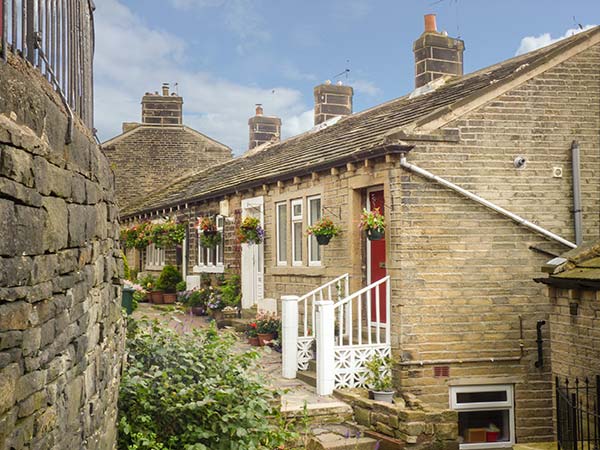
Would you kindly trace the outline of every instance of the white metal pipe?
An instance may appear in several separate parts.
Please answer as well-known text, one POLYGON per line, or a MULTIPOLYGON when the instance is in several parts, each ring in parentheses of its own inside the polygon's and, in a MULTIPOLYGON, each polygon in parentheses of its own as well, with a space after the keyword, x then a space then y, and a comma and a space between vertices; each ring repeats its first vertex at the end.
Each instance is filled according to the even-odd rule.
POLYGON ((572 156, 572 167, 573 189, 573 206, 574 222, 575 240, 577 245, 581 245, 583 241, 582 216, 581 194, 580 183, 580 149, 577 141, 573 141, 571 146, 572 156))
POLYGON ((576 249, 577 245, 515 214, 471 192, 466 190, 455 184, 431 173, 413 164, 408 163, 405 156, 402 156, 400 161, 401 167, 438 183, 482 205, 495 211, 528 228, 548 238, 559 242, 564 245, 576 249))

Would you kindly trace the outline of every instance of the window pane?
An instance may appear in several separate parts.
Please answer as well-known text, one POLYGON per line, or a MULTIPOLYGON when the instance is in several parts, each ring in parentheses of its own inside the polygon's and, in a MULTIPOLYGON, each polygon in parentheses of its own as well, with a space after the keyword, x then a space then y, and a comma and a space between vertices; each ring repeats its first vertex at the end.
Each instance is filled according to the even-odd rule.
POLYGON ((497 442, 510 441, 509 410, 504 410, 481 411, 459 412, 459 436, 462 437, 464 443, 497 442))
POLYGON ((277 221, 277 228, 278 250, 278 254, 277 258, 278 262, 286 262, 287 260, 287 214, 286 204, 279 204, 277 207, 277 212, 278 216, 277 221))
MULTIPOLYGON (((309 225, 313 225, 315 223, 320 219, 321 215, 321 198, 313 198, 309 200, 309 225)), ((321 258, 320 251, 320 247, 317 242, 315 236, 311 235, 309 238, 310 254, 310 262, 320 262, 321 258)))
POLYGON ((301 203, 298 203, 293 205, 293 216, 296 217, 301 216, 302 214, 302 207, 301 203))
POLYGON ((501 391, 479 392, 460 392, 456 394, 457 403, 478 403, 501 402, 507 402, 507 392, 504 390, 501 391))
POLYGON ((294 252, 293 258, 294 262, 302 262, 302 222, 294 222, 293 225, 294 252))

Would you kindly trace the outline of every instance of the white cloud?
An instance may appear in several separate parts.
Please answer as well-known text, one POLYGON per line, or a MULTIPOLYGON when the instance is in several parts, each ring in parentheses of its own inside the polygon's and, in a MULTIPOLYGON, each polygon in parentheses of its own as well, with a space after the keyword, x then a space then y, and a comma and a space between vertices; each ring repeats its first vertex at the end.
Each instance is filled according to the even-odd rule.
POLYGON ((517 51, 516 50, 516 55, 518 55, 532 51, 546 46, 573 35, 594 27, 596 25, 587 25, 582 28, 577 28, 569 29, 561 36, 553 39, 550 33, 544 33, 538 36, 528 36, 523 38, 517 51))
POLYGON ((284 62, 281 67, 281 72, 284 77, 290 80, 295 81, 315 81, 316 77, 313 73, 303 72, 299 69, 291 62, 284 62))
POLYGON ((353 87, 355 92, 359 94, 365 94, 369 96, 375 96, 381 94, 381 89, 379 88, 373 83, 367 80, 363 80, 359 79, 360 80, 355 80, 348 83, 353 87))
POLYGON ((149 27, 118 0, 104 0, 99 6, 96 14, 95 103, 95 122, 101 139, 105 140, 121 133, 121 122, 140 121, 140 100, 145 91, 158 91, 163 82, 178 82, 180 96, 184 97, 184 123, 231 147, 239 154, 248 147, 248 118, 254 114, 254 103, 263 103, 266 114, 281 117, 285 137, 308 130, 312 125, 312 117, 308 121, 306 107, 299 91, 284 87, 261 87, 241 85, 218 77, 208 72, 186 69, 186 55, 191 53, 184 42, 175 35, 149 27))

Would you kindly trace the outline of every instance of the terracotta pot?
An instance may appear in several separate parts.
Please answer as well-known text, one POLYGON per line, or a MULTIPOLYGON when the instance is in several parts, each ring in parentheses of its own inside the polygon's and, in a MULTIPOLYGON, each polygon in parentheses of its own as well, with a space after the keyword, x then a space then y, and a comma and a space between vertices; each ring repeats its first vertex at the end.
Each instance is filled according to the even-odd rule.
POLYGON ((248 337, 248 343, 253 346, 258 346, 260 345, 259 338, 257 337, 248 337))
POLYGON ((151 294, 151 302, 154 304, 162 304, 163 302, 163 292, 161 291, 152 291, 151 294))
POLYGON ((384 231, 383 231, 376 229, 367 229, 366 232, 367 238, 370 240, 380 240, 382 239, 384 235, 384 231))
POLYGON ((271 333, 266 334, 262 333, 258 333, 259 345, 261 346, 268 345, 266 344, 268 341, 272 341, 274 339, 274 335, 271 333))
POLYGON ((177 298, 177 294, 175 293, 164 293, 163 296, 163 303, 166 304, 173 304, 176 302, 177 298))
POLYGON ((331 236, 327 235, 315 235, 316 239, 319 245, 328 245, 331 239, 331 236))

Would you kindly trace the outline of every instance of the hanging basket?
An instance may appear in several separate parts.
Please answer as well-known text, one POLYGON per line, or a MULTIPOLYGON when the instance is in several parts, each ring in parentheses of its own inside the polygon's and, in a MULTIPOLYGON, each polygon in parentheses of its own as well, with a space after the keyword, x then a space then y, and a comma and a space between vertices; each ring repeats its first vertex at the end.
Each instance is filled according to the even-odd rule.
POLYGON ((367 229, 366 231, 366 235, 368 239, 372 241, 375 240, 381 240, 384 236, 384 232, 383 230, 375 229, 367 229))
POLYGON ((315 236, 318 244, 321 245, 328 245, 330 241, 332 236, 328 235, 317 235, 315 236))
POLYGON ((203 233, 203 235, 207 237, 211 237, 216 235, 218 231, 216 230, 204 230, 203 233))

